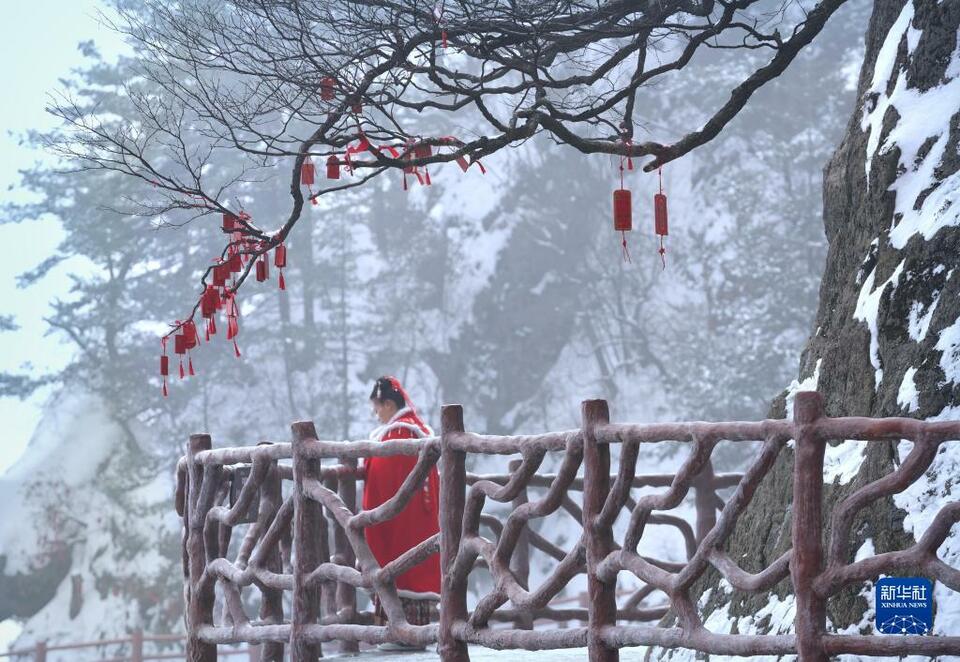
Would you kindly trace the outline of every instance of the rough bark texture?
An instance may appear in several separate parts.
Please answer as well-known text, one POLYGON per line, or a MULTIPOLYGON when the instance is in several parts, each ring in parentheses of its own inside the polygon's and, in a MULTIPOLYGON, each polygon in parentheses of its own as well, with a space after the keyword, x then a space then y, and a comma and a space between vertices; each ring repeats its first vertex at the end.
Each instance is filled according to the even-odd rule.
MULTIPOLYGON (((943 352, 936 347, 942 332, 960 317, 960 227, 947 225, 926 239, 915 234, 899 249, 891 241, 890 232, 902 219, 896 211, 896 192, 890 188, 912 170, 900 165, 901 149, 889 136, 901 118, 891 106, 883 116, 879 149, 872 153, 869 181, 866 172, 870 135, 862 126, 863 115, 873 109, 881 95, 870 91, 880 50, 904 8, 905 0, 877 0, 866 36, 866 52, 859 83, 857 104, 842 142, 824 171, 823 216, 829 247, 814 330, 800 361, 801 380, 817 374, 816 389, 824 396, 827 416, 895 416, 932 417, 960 403, 960 385, 951 382, 941 366, 943 352), (882 374, 871 361, 871 331, 855 314, 859 299, 872 291, 879 295, 876 354, 882 374), (919 398, 916 410, 897 403, 905 373, 912 368, 919 398), (929 311, 934 306, 925 337, 910 336, 910 320, 929 311), (873 289, 863 287, 873 272, 873 289), (891 279, 899 267, 901 276, 891 279)), ((896 59, 884 93, 892 94, 899 77, 904 77, 908 87, 924 92, 950 79, 960 21, 960 2, 916 0, 911 27, 920 40, 910 52, 906 35, 898 42, 896 59)), ((790 548, 792 452, 783 454, 759 490, 728 544, 729 554, 753 573, 767 566, 790 548)), ((913 543, 913 536, 903 531, 904 513, 888 498, 861 512, 853 526, 852 555, 869 537, 877 553, 905 548, 913 543)), ((892 444, 870 444, 856 478, 845 484, 825 485, 825 520, 838 499, 892 469, 898 454, 892 444)), ((933 172, 932 183, 912 202, 914 209, 938 186, 956 186, 954 174, 960 169, 960 111, 949 119, 948 143, 933 172)), ((713 590, 704 615, 727 605, 731 618, 751 615, 767 604, 768 596, 713 590)), ((826 613, 835 629, 859 622, 867 605, 852 589, 829 601, 826 613)), ((787 391, 773 401, 771 417, 786 417, 787 391)), ((932 135, 919 150, 916 162, 924 160, 935 140, 932 135)), ((786 580, 773 591, 782 598, 790 591, 786 580)), ((716 574, 704 581, 703 588, 719 586, 716 574)), ((772 624, 758 622, 761 632, 772 624)))

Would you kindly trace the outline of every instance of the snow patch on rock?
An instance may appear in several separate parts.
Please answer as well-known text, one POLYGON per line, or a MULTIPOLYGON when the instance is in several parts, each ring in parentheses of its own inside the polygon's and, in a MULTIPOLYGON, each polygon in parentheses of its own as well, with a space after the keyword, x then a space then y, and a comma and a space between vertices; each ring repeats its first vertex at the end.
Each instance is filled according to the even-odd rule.
POLYGON ((960 209, 952 204, 960 191, 960 172, 943 179, 931 192, 931 183, 937 181, 935 170, 943 160, 949 138, 949 125, 960 101, 960 51, 954 52, 945 83, 923 92, 907 87, 907 78, 893 71, 901 40, 906 36, 908 57, 912 56, 919 41, 920 32, 910 27, 914 14, 914 2, 908 2, 888 34, 879 54, 869 94, 875 95, 876 103, 866 107, 860 126, 869 133, 865 166, 868 182, 873 158, 896 148, 900 150, 899 165, 904 171, 890 188, 896 195, 894 221, 890 233, 890 244, 901 250, 915 234, 928 241, 942 228, 960 224, 960 209), (898 113, 897 123, 880 143, 883 118, 891 107, 898 113), (890 96, 885 93, 888 82, 896 74, 897 82, 890 96), (932 148, 927 142, 934 138, 932 148), (921 148, 927 149, 921 158, 921 148))
POLYGON ((950 326, 941 331, 935 348, 941 352, 940 365, 944 373, 946 383, 960 384, 960 318, 950 326))
POLYGON ((919 410, 919 393, 914 380, 917 369, 914 367, 910 367, 905 372, 898 392, 897 401, 898 405, 905 408, 908 413, 919 410))
MULTIPOLYGON (((919 342, 925 339, 927 335, 932 317, 939 302, 940 295, 940 291, 934 291, 932 300, 926 307, 920 302, 914 301, 908 314, 908 328, 911 339, 919 342)), ((934 274, 938 273, 935 269, 934 274)))
POLYGON ((868 442, 860 440, 848 440, 836 445, 827 445, 824 458, 824 483, 828 484, 836 482, 841 485, 848 483, 855 478, 862 464, 867 447, 868 442))
POLYGON ((854 313, 854 318, 867 324, 870 334, 870 360, 875 372, 875 390, 879 390, 883 377, 883 372, 879 356, 879 343, 878 318, 880 302, 888 285, 893 288, 897 287, 904 268, 904 262, 901 261, 889 278, 880 285, 874 289, 874 284, 876 277, 876 269, 874 268, 865 280, 860 292, 854 313))
POLYGON ((808 377, 802 380, 793 380, 787 388, 786 401, 786 416, 788 420, 793 418, 795 395, 800 392, 811 391, 816 391, 818 384, 822 362, 822 358, 817 360, 813 373, 808 377))

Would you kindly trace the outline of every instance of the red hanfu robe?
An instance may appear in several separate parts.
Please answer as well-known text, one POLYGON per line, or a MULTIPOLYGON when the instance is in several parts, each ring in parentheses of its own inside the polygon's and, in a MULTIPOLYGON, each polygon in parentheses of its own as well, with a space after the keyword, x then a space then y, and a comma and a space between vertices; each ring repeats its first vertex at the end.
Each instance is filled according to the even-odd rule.
MULTIPOLYGON (((439 474, 435 465, 422 486, 417 490, 399 515, 385 522, 366 528, 365 534, 368 545, 381 567, 400 556, 423 541, 439 532, 439 474)), ((374 457, 365 459, 366 473, 362 503, 363 510, 375 508, 393 497, 416 464, 417 456, 397 456, 393 457, 374 457)), ((435 553, 397 578, 396 585, 399 590, 440 593, 440 569, 439 554, 435 553)), ((373 438, 379 441, 422 438, 433 434, 411 408, 403 408, 388 423, 374 431, 373 438)))

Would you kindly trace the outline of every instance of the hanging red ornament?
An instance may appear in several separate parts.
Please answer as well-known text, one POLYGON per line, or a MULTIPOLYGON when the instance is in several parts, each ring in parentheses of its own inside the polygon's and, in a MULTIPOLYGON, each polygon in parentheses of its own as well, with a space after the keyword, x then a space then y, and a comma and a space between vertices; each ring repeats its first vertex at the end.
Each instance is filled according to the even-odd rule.
MULTIPOLYGON (((430 144, 426 143, 418 143, 415 148, 415 154, 417 159, 421 159, 430 158, 432 155, 432 148, 430 144)), ((425 163, 423 167, 424 171, 424 181, 425 185, 430 186, 432 183, 428 167, 425 163)))
POLYGON ((228 258, 229 271, 234 274, 239 273, 243 270, 243 265, 241 255, 239 252, 235 252, 228 258))
POLYGON ((301 166, 301 185, 307 186, 308 190, 309 198, 312 204, 317 205, 318 203, 313 193, 312 189, 315 179, 315 166, 311 159, 307 158, 301 166))
POLYGON ((205 290, 201 298, 200 305, 201 315, 203 318, 210 319, 215 314, 217 307, 214 298, 216 295, 216 290, 212 285, 208 285, 205 290))
POLYGON ((283 269, 286 267, 286 262, 287 254, 285 245, 281 243, 276 248, 274 254, 274 265, 277 267, 279 274, 278 280, 279 290, 285 290, 285 282, 283 269))
POLYGON ((613 200, 614 210, 614 230, 621 232, 632 231, 632 195, 630 190, 622 189, 614 190, 613 200))
POLYGON ((456 160, 457 163, 461 168, 463 172, 466 172, 473 163, 476 163, 480 170, 482 174, 486 175, 486 169, 480 160, 472 160, 468 162, 464 156, 459 156, 456 160))
POLYGON ((180 379, 185 378, 185 373, 183 361, 183 356, 186 352, 186 344, 184 335, 179 333, 174 336, 175 346, 174 350, 176 354, 180 356, 179 365, 179 371, 180 379))
POLYGON ((330 179, 340 179, 340 163, 336 156, 332 155, 328 157, 326 164, 327 178, 330 179))
POLYGON ((230 274, 229 266, 225 270, 222 264, 218 264, 213 267, 213 285, 216 287, 221 287, 225 286, 226 281, 230 274))
POLYGON ((657 193, 654 197, 655 203, 655 231, 657 235, 664 236, 668 236, 667 198, 665 194, 661 193, 657 193))
POLYGON ((429 143, 425 143, 421 142, 415 146, 415 154, 417 159, 430 158, 432 155, 432 147, 429 143))
POLYGON ((228 298, 227 311, 228 326, 227 331, 227 340, 231 340, 235 338, 239 331, 238 324, 238 311, 235 300, 235 296, 231 294, 228 298))
POLYGON ((625 262, 631 262, 627 243, 626 232, 632 231, 632 195, 630 190, 625 189, 624 180, 625 165, 627 170, 632 170, 632 162, 628 157, 620 156, 619 168, 620 188, 614 191, 613 199, 614 227, 615 231, 621 232, 622 255, 625 262))
POLYGON ((321 99, 324 101, 330 101, 334 99, 335 93, 335 87, 336 79, 328 76, 323 78, 321 81, 321 99))
POLYGON ((659 236, 660 246, 657 252, 660 254, 664 270, 666 265, 665 260, 665 256, 666 250, 664 244, 664 239, 668 234, 667 196, 663 193, 662 174, 662 170, 658 168, 659 180, 659 191, 654 197, 655 225, 655 233, 659 236))
POLYGON ((189 350, 199 345, 197 332, 195 324, 192 319, 187 321, 183 324, 182 331, 184 338, 185 348, 189 350))
POLYGON ((614 191, 613 200, 614 230, 621 232, 622 240, 622 251, 623 257, 626 262, 631 262, 627 245, 626 232, 632 231, 632 198, 631 191, 622 188, 614 191))
POLYGON ((301 184, 308 187, 314 185, 315 168, 313 163, 308 157, 301 166, 301 184))
POLYGON ((166 352, 167 337, 163 337, 161 340, 162 350, 162 355, 160 359, 160 372, 162 379, 162 394, 164 398, 168 396, 167 380, 169 373, 169 359, 166 352))
POLYGON ((227 340, 233 340, 234 351, 237 358, 241 356, 236 338, 239 332, 238 319, 238 308, 236 301, 235 295, 231 293, 228 298, 227 307, 228 324, 227 335, 227 340))
POLYGON ((268 263, 266 254, 263 254, 257 262, 256 267, 256 280, 259 282, 263 282, 268 279, 269 275, 268 268, 268 263))

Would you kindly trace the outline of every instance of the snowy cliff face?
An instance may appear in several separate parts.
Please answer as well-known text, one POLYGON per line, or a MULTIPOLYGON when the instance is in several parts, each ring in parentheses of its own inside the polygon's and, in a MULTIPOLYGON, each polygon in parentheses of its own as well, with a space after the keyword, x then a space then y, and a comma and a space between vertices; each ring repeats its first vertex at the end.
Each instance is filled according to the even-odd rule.
MULTIPOLYGON (((960 188, 960 3, 919 0, 878 0, 870 22, 856 108, 845 137, 824 173, 824 221, 830 246, 813 335, 801 360, 800 381, 824 394, 828 415, 907 416, 928 419, 955 419, 960 414, 960 207, 956 201, 960 188)), ((859 514, 852 548, 859 557, 906 547, 923 534, 938 509, 956 498, 954 484, 960 460, 960 444, 946 444, 928 473, 903 495, 877 503, 859 514)), ((754 572, 764 567, 789 547, 789 540, 776 534, 789 524, 789 495, 778 486, 789 481, 793 458, 787 457, 770 474, 740 523, 728 550, 754 572)), ((792 631, 793 608, 787 581, 771 595, 742 596, 714 576, 703 599, 709 629, 720 632, 777 633, 792 631)), ((883 444, 845 444, 827 450, 827 508, 852 491, 890 471, 911 446, 905 441, 898 448, 883 444)), ((833 598, 828 605, 829 627, 840 632, 872 632, 869 582, 833 598)), ((960 596, 938 585, 935 632, 957 634, 960 596)), ((960 547, 954 534, 939 551, 942 560, 960 566, 960 547)), ((789 391, 774 404, 773 414, 783 416, 789 403, 789 391)))
POLYGON ((175 626, 180 611, 178 586, 179 568, 175 562, 179 532, 177 518, 167 515, 173 488, 169 471, 155 472, 123 445, 124 433, 106 414, 102 403, 89 396, 62 394, 51 399, 23 457, 0 478, 0 503, 4 504, 0 526, 0 620, 27 617, 21 641, 98 639, 127 635, 134 626, 167 631, 175 626))

